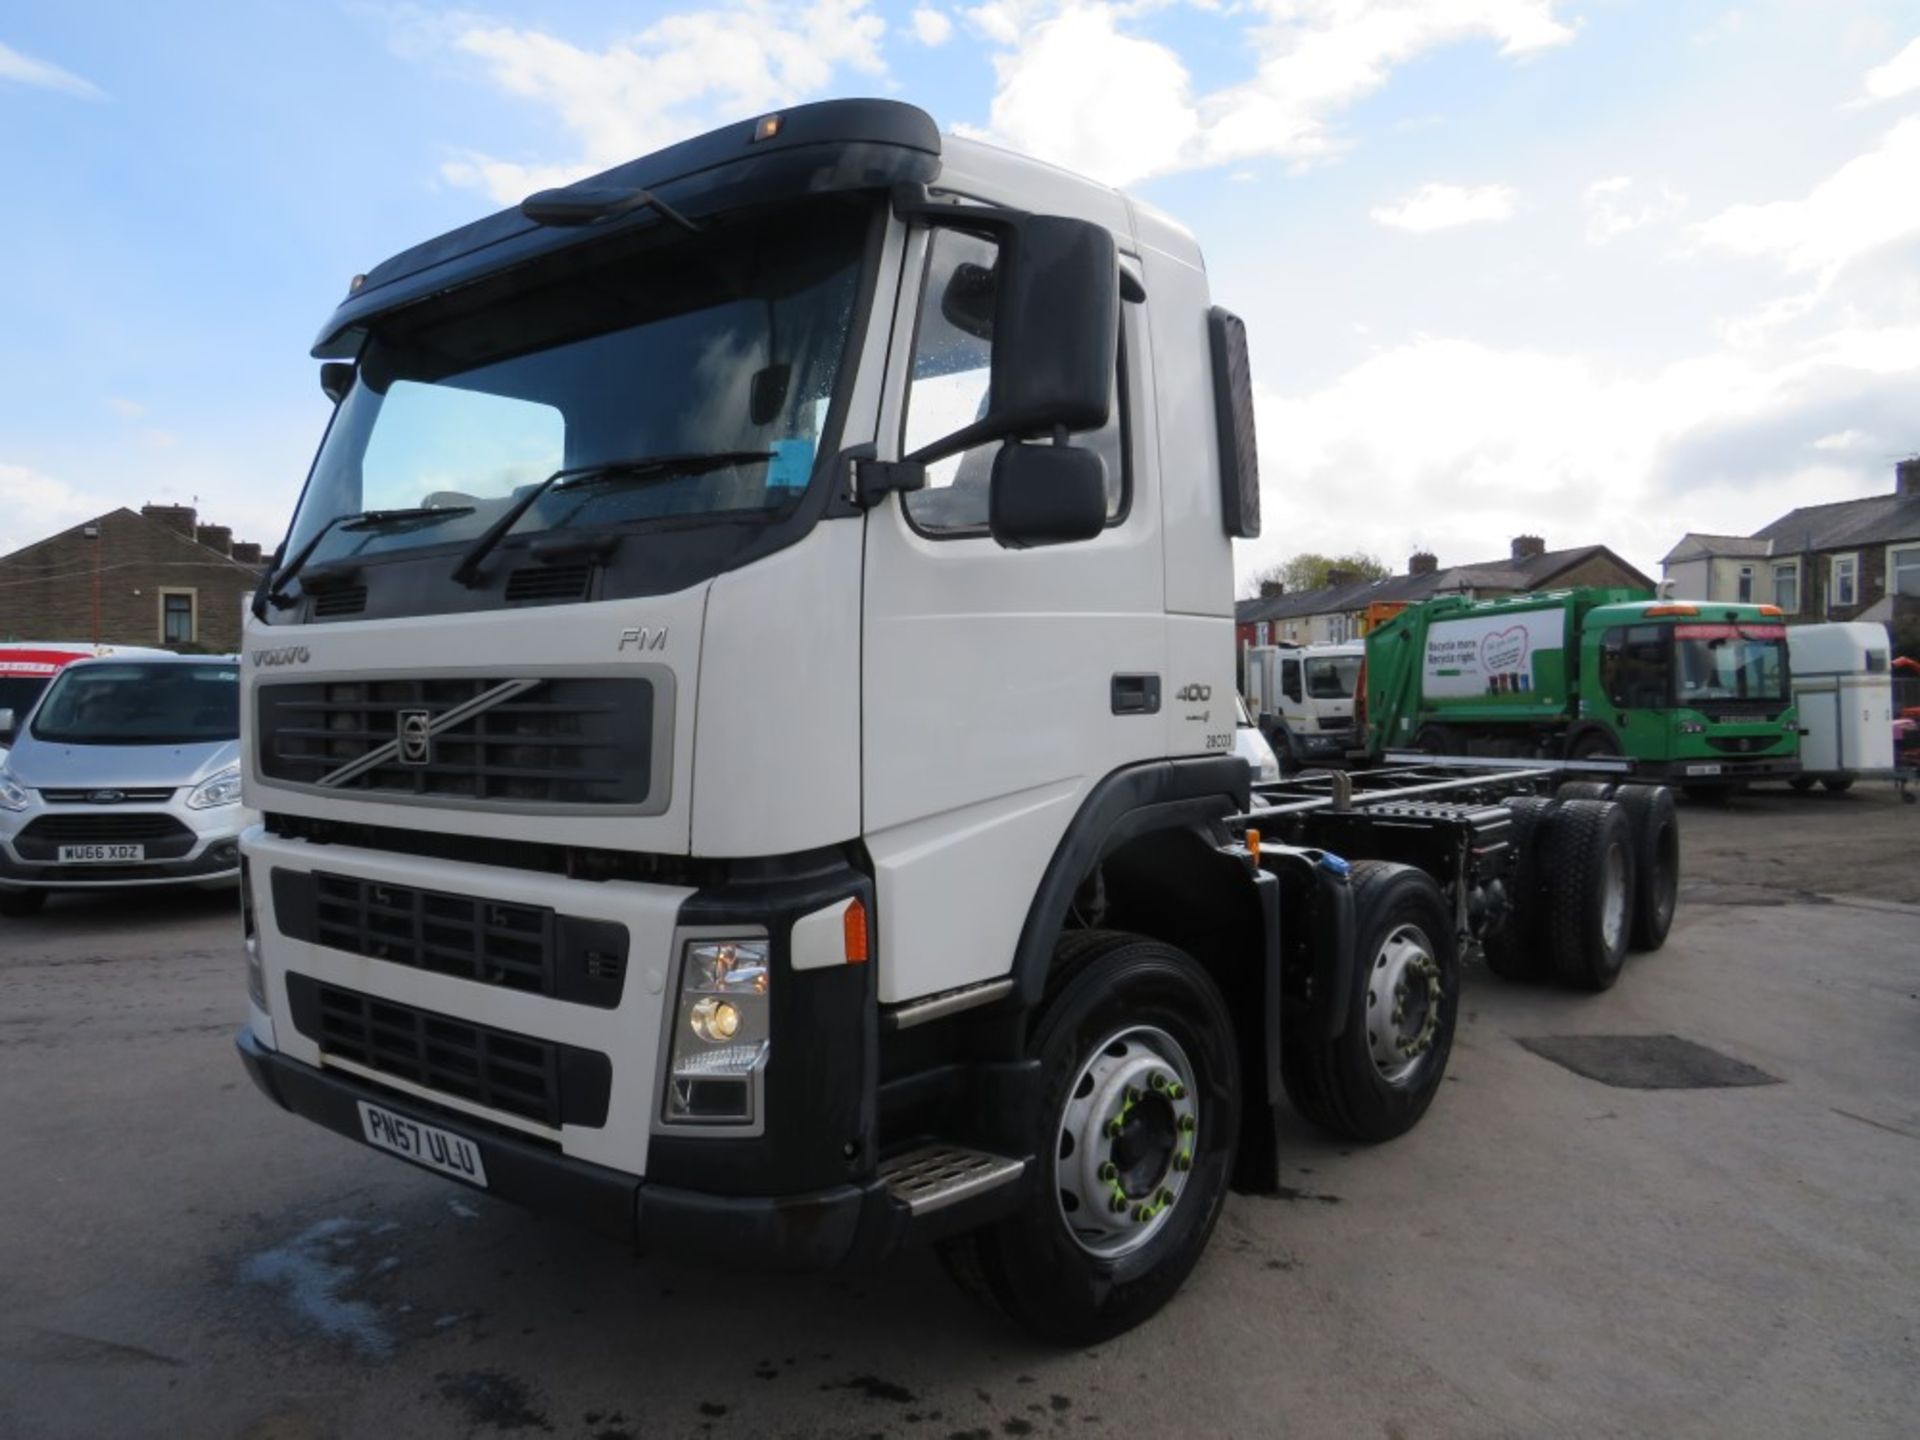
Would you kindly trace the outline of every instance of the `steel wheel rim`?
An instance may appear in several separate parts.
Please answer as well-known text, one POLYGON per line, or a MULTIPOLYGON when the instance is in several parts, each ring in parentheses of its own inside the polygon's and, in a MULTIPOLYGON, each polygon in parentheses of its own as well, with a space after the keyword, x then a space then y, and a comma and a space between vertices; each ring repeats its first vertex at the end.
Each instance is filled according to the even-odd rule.
POLYGON ((1367 977, 1366 1024, 1370 1055, 1378 1073, 1388 1084, 1403 1085, 1427 1058, 1438 1030, 1442 996, 1441 972, 1433 944, 1421 927, 1408 923, 1392 929, 1375 952, 1367 977))
POLYGON ((1618 843, 1607 846, 1603 866, 1603 880, 1602 937, 1609 952, 1618 949, 1622 943, 1627 921, 1627 859, 1624 846, 1618 843))
POLYGON ((1055 1146, 1055 1205, 1068 1234, 1083 1251, 1103 1259, 1117 1258, 1145 1246, 1164 1228, 1187 1187, 1196 1158, 1200 1126, 1199 1098, 1192 1065, 1181 1043, 1157 1027, 1135 1026, 1114 1033, 1092 1049, 1076 1074, 1059 1117, 1055 1146))

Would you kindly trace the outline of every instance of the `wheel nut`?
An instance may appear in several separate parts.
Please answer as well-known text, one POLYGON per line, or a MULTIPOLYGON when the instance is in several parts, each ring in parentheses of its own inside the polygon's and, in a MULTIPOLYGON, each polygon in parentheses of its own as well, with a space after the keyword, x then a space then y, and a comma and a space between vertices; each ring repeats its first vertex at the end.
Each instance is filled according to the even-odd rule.
POLYGON ((1168 1080, 1166 1075, 1160 1072, 1153 1072, 1149 1077, 1149 1087, 1155 1091, 1163 1091, 1168 1087, 1168 1080))
POLYGON ((1192 1133, 1196 1127, 1196 1119, 1191 1113, 1179 1117, 1178 1128, 1183 1133, 1192 1133))
POLYGON ((1124 1196, 1117 1193, 1110 1199, 1110 1210, 1115 1213, 1122 1213, 1126 1211, 1128 1203, 1124 1196))
POLYGON ((1117 1179, 1118 1173, 1118 1167, 1113 1161, 1103 1162, 1099 1168, 1098 1175, 1103 1182, 1111 1182, 1117 1179))
POLYGON ((1185 1099, 1187 1092, 1186 1087, 1177 1081, 1169 1085, 1166 1092, 1169 1098, 1175 1101, 1185 1099))
POLYGON ((1121 1135, 1123 1127, 1121 1120, 1116 1116, 1105 1123, 1104 1132, 1108 1138, 1117 1138, 1121 1135))
POLYGON ((1190 1172, 1192 1165, 1192 1157, 1185 1153, 1178 1153, 1174 1158, 1173 1167, 1177 1172, 1183 1173, 1190 1172))
POLYGON ((1160 1206, 1171 1206, 1175 1199, 1174 1193, 1169 1189, 1163 1187, 1159 1192, 1157 1199, 1160 1206))

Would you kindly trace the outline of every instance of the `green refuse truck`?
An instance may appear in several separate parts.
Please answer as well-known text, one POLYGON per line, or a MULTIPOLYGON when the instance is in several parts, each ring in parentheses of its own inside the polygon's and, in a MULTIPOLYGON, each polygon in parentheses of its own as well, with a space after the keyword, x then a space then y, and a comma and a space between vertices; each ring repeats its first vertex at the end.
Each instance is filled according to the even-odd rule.
POLYGON ((1399 752, 1520 759, 1626 759, 1635 778, 1670 781, 1698 791, 1798 773, 1799 726, 1791 695, 1784 619, 1777 606, 1659 599, 1638 591, 1590 587, 1485 600, 1446 597, 1412 606, 1367 636, 1363 727, 1370 759, 1399 752))

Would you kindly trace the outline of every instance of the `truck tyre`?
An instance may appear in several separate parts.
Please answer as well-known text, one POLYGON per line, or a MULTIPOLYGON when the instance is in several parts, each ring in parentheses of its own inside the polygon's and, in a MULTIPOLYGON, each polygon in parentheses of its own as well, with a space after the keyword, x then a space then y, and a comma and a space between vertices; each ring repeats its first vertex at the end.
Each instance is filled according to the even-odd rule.
POLYGON ((1663 947, 1676 910, 1680 870, 1680 848, 1677 810, 1671 793, 1666 787, 1630 784, 1619 786, 1613 798, 1626 813, 1631 833, 1634 876, 1634 898, 1630 942, 1633 949, 1650 953, 1663 947))
POLYGON ((23 918, 37 914, 44 906, 47 896, 45 890, 0 890, 0 917, 23 918))
POLYGON ((1579 781, 1572 781, 1560 785, 1554 792, 1556 798, 1563 800, 1581 799, 1594 800, 1605 800, 1614 798, 1613 792, 1616 788, 1614 782, 1579 781))
POLYGON ((1564 803, 1548 832, 1544 849, 1547 953, 1555 975, 1564 985, 1598 992, 1611 987, 1619 977, 1630 936, 1634 891, 1633 841, 1626 811, 1611 802, 1577 800, 1564 803))
POLYGON ((1416 734, 1412 748, 1425 754, 1439 756, 1457 756, 1464 753, 1463 741, 1457 732, 1451 727, 1439 724, 1424 725, 1416 734))
MULTIPOLYGON (((1505 915, 1483 939, 1483 955, 1490 970, 1504 979, 1524 983, 1542 979, 1547 969, 1545 937, 1542 850, 1560 799, 1522 796, 1505 802, 1512 818, 1508 840, 1513 859, 1505 915)), ((1565 786, 1562 793, 1577 787, 1565 786)))
POLYGON ((1826 791, 1837 794, 1844 793, 1850 789, 1854 782, 1851 776, 1840 776, 1823 779, 1821 783, 1826 791))
POLYGON ((1797 775, 1788 780, 1789 787, 1794 791, 1803 793, 1812 789, 1817 782, 1816 777, 1805 775, 1797 775))
POLYGON ((1306 1036, 1283 1048, 1283 1077, 1290 1100, 1305 1119, 1339 1137, 1372 1143, 1394 1138, 1412 1128, 1426 1112, 1443 1079, 1455 1028, 1459 988, 1458 959, 1453 920, 1436 884, 1424 871, 1390 862, 1360 861, 1351 867, 1355 918, 1355 961, 1347 1025, 1338 1037, 1306 1036))
POLYGON ((1234 1167, 1241 1112, 1240 1067, 1231 1017, 1216 986, 1194 959, 1169 945, 1131 934, 1082 930, 1064 937, 1027 1048, 1041 1068, 1041 1101, 1032 1114, 1028 1147, 1039 1168, 1020 1212, 941 1247, 947 1269, 966 1288, 985 1293, 1018 1322, 1046 1340, 1074 1346, 1097 1343, 1143 1322, 1167 1301, 1191 1272, 1219 1216, 1234 1167))
POLYGON ((1568 759, 1579 760, 1604 757, 1609 758, 1618 758, 1621 752, 1618 742, 1611 732, 1599 726, 1592 726, 1575 734, 1568 748, 1568 759))

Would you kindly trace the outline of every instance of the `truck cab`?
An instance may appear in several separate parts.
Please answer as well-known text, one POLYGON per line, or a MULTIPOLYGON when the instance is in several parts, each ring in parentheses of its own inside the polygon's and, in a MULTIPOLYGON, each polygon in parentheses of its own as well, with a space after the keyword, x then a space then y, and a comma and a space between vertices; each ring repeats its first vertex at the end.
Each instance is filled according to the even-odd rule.
POLYGON ((1286 770, 1343 762, 1359 741, 1355 721, 1355 696, 1366 646, 1356 642, 1305 646, 1283 645, 1248 647, 1244 653, 1244 671, 1249 707, 1286 770))

